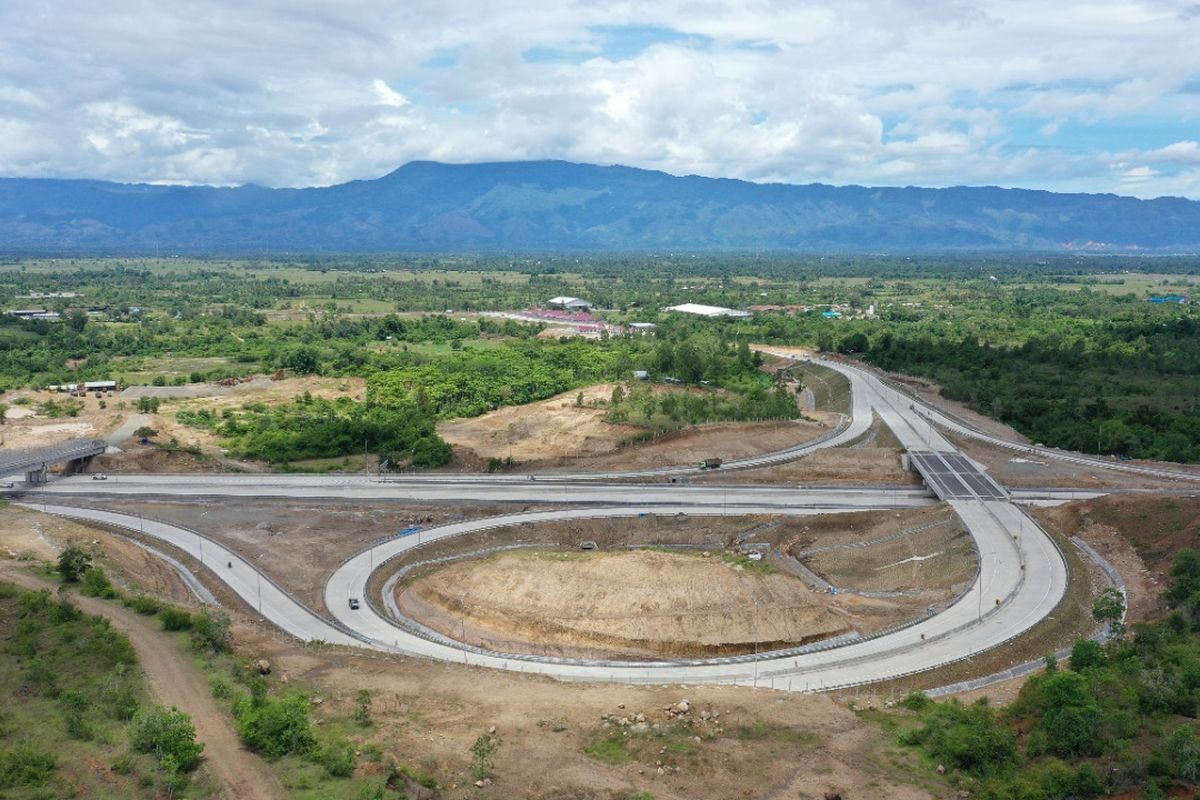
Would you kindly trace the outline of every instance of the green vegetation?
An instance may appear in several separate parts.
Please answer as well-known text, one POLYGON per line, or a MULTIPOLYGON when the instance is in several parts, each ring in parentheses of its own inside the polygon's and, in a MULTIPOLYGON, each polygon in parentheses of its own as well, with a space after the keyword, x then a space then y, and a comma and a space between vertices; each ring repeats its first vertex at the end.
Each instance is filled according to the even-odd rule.
POLYGON ((901 743, 921 748, 930 758, 952 770, 955 781, 980 797, 1045 799, 1090 798, 1139 790, 1164 791, 1177 786, 1193 792, 1200 783, 1200 743, 1196 731, 1200 705, 1200 551, 1182 550, 1176 558, 1167 600, 1173 612, 1163 620, 1133 626, 1129 634, 1102 645, 1085 639, 1075 643, 1067 670, 1049 661, 1047 671, 1028 680, 1015 703, 1000 713, 985 704, 935 703, 917 694, 902 705, 915 713, 914 724, 901 734, 901 743))
POLYGON ((391 406, 357 403, 346 397, 331 401, 302 395, 292 404, 270 407, 259 405, 244 408, 240 413, 231 412, 219 418, 208 411, 180 411, 176 417, 182 422, 211 429, 226 439, 233 454, 276 463, 349 455, 368 451, 389 459, 393 464, 435 468, 450 461, 450 447, 436 434, 431 416, 411 404, 391 406))
POLYGON ((92 555, 76 544, 72 544, 62 550, 57 561, 57 569, 63 581, 71 583, 79 581, 91 563, 92 555))
MULTIPOLYGON (((45 304, 69 315, 68 323, 0 317, 0 388, 104 378, 172 386, 273 372, 361 377, 369 381, 368 398, 352 405, 316 402, 279 411, 244 409, 215 420, 196 409, 185 421, 217 430, 234 453, 281 464, 362 454, 365 424, 400 430, 395 436, 366 430, 366 450, 399 465, 435 466, 449 457, 443 442, 429 432, 436 419, 476 415, 506 404, 526 403, 602 380, 629 380, 631 370, 645 368, 654 382, 671 378, 696 389, 685 394, 645 392, 636 402, 612 402, 612 419, 659 431, 708 420, 794 417, 788 393, 774 390, 769 376, 756 370, 748 342, 812 346, 933 379, 948 396, 1016 426, 1033 439, 1061 447, 1142 458, 1200 461, 1200 319, 1195 306, 1147 303, 1148 294, 1194 293, 1198 264, 1192 259, 971 257, 882 258, 859 256, 384 256, 276 261, 137 259, 13 262, 0 266, 0 303, 17 304, 29 292, 78 292, 87 304, 109 307, 104 317, 80 317, 73 302, 54 297, 45 304), (543 325, 465 314, 483 309, 520 309, 545 303, 553 295, 569 294, 593 299, 609 323, 656 322, 652 331, 597 340, 545 341, 543 325), (658 310, 688 300, 740 308, 759 303, 791 308, 791 313, 761 313, 747 319, 699 319, 658 310), (837 306, 843 319, 824 319, 822 310, 837 306)), ((41 405, 44 415, 77 415, 89 400, 61 399, 41 405)), ((156 397, 138 400, 138 408, 152 413, 160 402, 156 397)))
POLYGON ((189 718, 180 712, 144 705, 146 694, 131 644, 102 618, 85 615, 67 600, 54 598, 49 591, 27 591, 0 583, 0 694, 0 796, 13 799, 66 797, 123 798, 160 797, 165 790, 181 798, 203 790, 188 785, 187 774, 197 766, 203 745, 196 742, 189 718))

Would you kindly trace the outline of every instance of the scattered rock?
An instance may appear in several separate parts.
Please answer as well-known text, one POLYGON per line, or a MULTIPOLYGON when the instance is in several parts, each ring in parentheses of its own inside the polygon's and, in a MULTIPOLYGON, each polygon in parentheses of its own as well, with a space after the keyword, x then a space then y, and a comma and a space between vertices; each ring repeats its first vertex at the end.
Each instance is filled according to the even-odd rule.
POLYGON ((843 800, 842 793, 835 791, 826 791, 824 794, 824 800, 843 800))
POLYGON ((488 730, 488 734, 491 735, 495 735, 497 731, 497 727, 495 725, 491 725, 488 730))
POLYGON ((646 718, 644 713, 638 713, 635 718, 635 722, 641 723, 646 722, 646 718))
POLYGON ((476 781, 474 785, 478 788, 482 788, 492 785, 492 779, 482 779, 476 781))
POLYGON ((656 773, 659 777, 665 774, 665 769, 661 766, 657 768, 656 773))
POLYGON ((943 764, 939 764, 936 769, 937 774, 944 775, 946 770, 943 764))
POLYGON ((617 705, 618 709, 623 709, 625 708, 625 704, 623 703, 618 703, 617 705))
POLYGON ((259 659, 255 662, 255 666, 260 675, 267 675, 271 673, 271 665, 268 659, 262 658, 264 659, 259 659))

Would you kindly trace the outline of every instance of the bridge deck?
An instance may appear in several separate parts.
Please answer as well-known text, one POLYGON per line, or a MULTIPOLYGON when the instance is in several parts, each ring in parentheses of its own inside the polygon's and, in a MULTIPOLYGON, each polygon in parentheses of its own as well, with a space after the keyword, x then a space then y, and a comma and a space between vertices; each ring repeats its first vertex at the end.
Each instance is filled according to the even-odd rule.
POLYGON ((7 476, 38 469, 44 466, 86 458, 102 454, 108 445, 102 440, 70 440, 70 441, 47 447, 5 451, 0 451, 0 476, 7 476))
POLYGON ((909 451, 909 457, 912 465, 940 500, 960 499, 1007 500, 1007 492, 992 479, 959 453, 935 451, 909 451))

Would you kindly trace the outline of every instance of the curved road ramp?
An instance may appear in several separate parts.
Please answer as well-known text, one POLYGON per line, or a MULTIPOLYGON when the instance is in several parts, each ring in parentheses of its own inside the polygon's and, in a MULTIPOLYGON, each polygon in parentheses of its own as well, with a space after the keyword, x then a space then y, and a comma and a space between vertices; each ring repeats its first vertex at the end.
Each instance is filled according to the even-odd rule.
MULTIPOLYGON (((1053 540, 1009 498, 1007 492, 961 454, 930 423, 931 411, 916 412, 913 401, 860 368, 824 360, 817 362, 845 374, 850 380, 854 402, 851 423, 815 447, 835 447, 865 433, 875 416, 890 428, 931 486, 959 515, 980 554, 980 571, 971 589, 945 611, 881 636, 845 642, 825 650, 767 652, 749 656, 681 661, 616 662, 573 660, 489 652, 411 631, 396 624, 369 600, 368 579, 385 562, 425 543, 515 523, 572 518, 635 516, 646 511, 647 494, 630 484, 595 485, 591 501, 608 505, 509 515, 452 524, 379 541, 343 563, 325 584, 325 603, 333 619, 307 608, 234 552, 194 531, 179 526, 108 511, 30 502, 29 508, 134 530, 166 541, 196 557, 265 617, 296 637, 573 680, 633 683, 723 683, 762 686, 791 691, 821 691, 893 679, 947 665, 1004 644, 1049 616, 1064 595, 1068 578, 1066 563, 1053 540), (368 600, 352 610, 349 597, 368 600)), ((890 489, 874 490, 874 506, 860 495, 852 505, 792 489, 750 486, 695 487, 695 494, 671 487, 672 497, 653 512, 720 516, 728 505, 741 514, 821 514, 914 502, 890 489)), ((97 488, 82 481, 58 481, 38 494, 163 494, 180 482, 141 476, 132 485, 111 481, 97 488)), ((511 479, 449 479, 438 476, 408 482, 454 493, 458 499, 491 498, 515 488, 511 479)), ((260 496, 259 476, 189 476, 186 495, 260 496)), ((582 501, 579 485, 546 479, 530 483, 524 491, 544 493, 543 501, 576 505, 582 501)), ((312 477, 286 486, 292 497, 352 495, 345 476, 322 479, 329 487, 314 486, 312 477)), ((387 484, 375 484, 373 493, 406 490, 387 484)))

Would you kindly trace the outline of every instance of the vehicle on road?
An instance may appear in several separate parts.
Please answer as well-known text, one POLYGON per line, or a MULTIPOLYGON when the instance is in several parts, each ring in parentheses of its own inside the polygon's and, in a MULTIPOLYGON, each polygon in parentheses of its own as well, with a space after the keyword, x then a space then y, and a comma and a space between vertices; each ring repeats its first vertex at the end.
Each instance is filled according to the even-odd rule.
POLYGON ((360 607, 360 602, 358 598, 350 597, 348 602, 351 610, 358 610, 360 607))
POLYGON ((720 458, 713 457, 711 458, 706 458, 697 465, 699 469, 715 469, 721 467, 723 460, 720 458))
POLYGON ((14 489, 14 482, 4 482, 0 484, 0 488, 5 489, 14 489))
POLYGON ((585 540, 580 543, 580 549, 584 551, 590 551, 597 550, 598 546, 596 542, 591 540, 585 540))
POLYGON ((92 480, 102 481, 107 480, 107 475, 102 473, 97 473, 92 476, 92 480))

